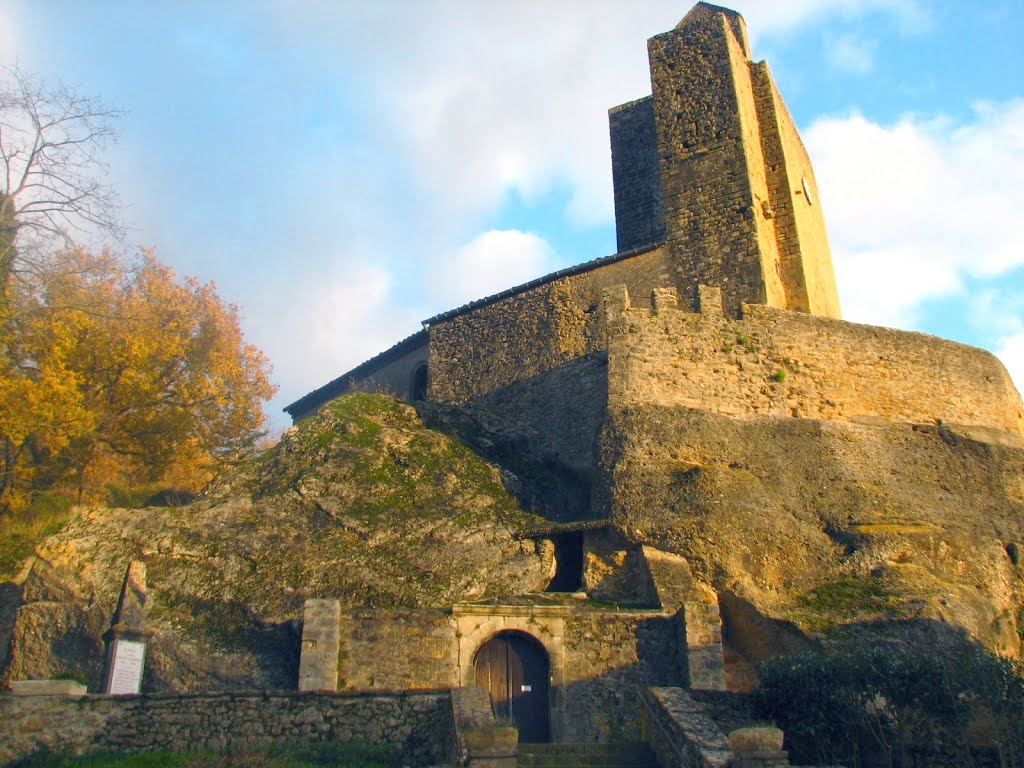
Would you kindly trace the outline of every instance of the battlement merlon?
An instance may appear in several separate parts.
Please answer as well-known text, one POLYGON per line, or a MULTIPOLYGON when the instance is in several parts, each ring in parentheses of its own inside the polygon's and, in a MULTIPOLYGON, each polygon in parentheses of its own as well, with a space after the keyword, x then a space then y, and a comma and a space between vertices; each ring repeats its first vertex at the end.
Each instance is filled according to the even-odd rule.
POLYGON ((725 312, 737 317, 744 302, 833 317, 841 315, 821 205, 809 157, 765 63, 752 63, 745 24, 739 13, 701 2, 672 30, 648 40, 653 95, 609 110, 618 245, 621 250, 654 237, 665 237, 672 252, 673 281, 682 296, 693 296, 696 284, 722 287, 725 312))

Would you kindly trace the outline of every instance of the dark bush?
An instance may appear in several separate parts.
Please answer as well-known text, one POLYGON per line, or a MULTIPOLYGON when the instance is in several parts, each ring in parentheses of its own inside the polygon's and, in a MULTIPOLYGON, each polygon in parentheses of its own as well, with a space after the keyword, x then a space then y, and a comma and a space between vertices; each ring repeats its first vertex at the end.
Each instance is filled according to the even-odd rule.
POLYGON ((813 652, 774 659, 763 664, 755 704, 759 716, 775 721, 785 732, 793 762, 842 764, 852 766, 999 765, 1003 768, 1024 768, 1024 665, 974 650, 954 659, 873 649, 866 652, 836 655, 813 652))

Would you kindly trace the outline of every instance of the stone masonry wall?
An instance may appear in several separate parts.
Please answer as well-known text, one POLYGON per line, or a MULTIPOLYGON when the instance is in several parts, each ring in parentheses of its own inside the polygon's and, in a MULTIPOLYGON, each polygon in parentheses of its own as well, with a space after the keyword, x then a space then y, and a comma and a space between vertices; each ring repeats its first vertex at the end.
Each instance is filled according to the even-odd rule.
POLYGON ((439 610, 401 610, 365 609, 343 613, 340 623, 341 644, 338 657, 339 687, 349 689, 400 690, 438 690, 456 685, 457 649, 454 627, 448 614, 439 610))
POLYGON ((649 39, 648 46, 658 136, 667 234, 676 288, 683 290, 700 283, 722 287, 727 311, 737 315, 742 302, 784 304, 775 253, 773 223, 765 215, 760 201, 768 201, 765 173, 746 59, 748 54, 721 12, 687 18, 676 29, 649 39), (766 270, 763 260, 771 262, 766 270))
POLYGON ((388 695, 267 692, 238 692, 194 695, 89 696, 78 698, 51 696, 0 696, 0 765, 41 748, 82 752, 105 750, 134 753, 163 750, 184 751, 231 749, 262 741, 357 741, 391 745, 404 763, 418 765, 436 764, 446 760, 451 743, 452 713, 449 693, 388 695))
POLYGON ((653 99, 649 97, 615 107, 609 110, 609 119, 617 242, 618 251, 624 251, 665 239, 665 220, 653 99))
POLYGON ((775 221, 782 280, 786 290, 786 308, 836 318, 841 316, 826 227, 810 158, 774 81, 766 61, 750 65, 755 90, 763 150, 768 176, 771 213, 775 221))
POLYGON ((414 374, 417 368, 427 363, 428 355, 427 343, 425 342, 385 364, 366 377, 356 379, 352 382, 354 390, 368 392, 379 392, 412 402, 412 386, 414 374))
POLYGON ((565 624, 566 669, 562 689, 565 722, 563 740, 569 742, 601 742, 638 740, 641 736, 641 704, 639 698, 644 688, 651 685, 681 685, 685 678, 681 665, 678 636, 673 618, 661 612, 581 613, 570 615, 565 624))
POLYGON ((745 305, 743 321, 709 312, 698 314, 678 310, 671 293, 659 292, 655 308, 632 308, 623 288, 609 299, 609 407, 646 403, 702 409, 735 417, 792 416, 844 421, 873 417, 912 422, 947 422, 991 427, 1019 434, 1024 433, 1024 419, 1020 399, 1003 365, 989 352, 927 335, 863 325, 760 306, 745 305))
POLYGON ((571 361, 540 375, 481 396, 469 407, 486 422, 498 424, 503 433, 515 436, 503 444, 494 458, 503 466, 519 475, 532 478, 544 515, 551 520, 576 520, 590 516, 593 468, 597 461, 597 445, 607 405, 607 360, 602 353, 594 353, 571 361))
POLYGON ((550 706, 552 733, 557 741, 596 742, 635 740, 640 737, 640 691, 648 685, 683 685, 686 680, 686 640, 673 613, 656 610, 598 610, 585 606, 498 606, 458 605, 451 616, 443 612, 364 610, 342 616, 341 685, 370 685, 372 690, 391 691, 396 688, 476 686, 474 663, 477 651, 498 633, 516 632, 531 636, 546 652, 552 684, 550 706))
POLYGON ((600 302, 604 287, 625 283, 636 296, 649 296, 654 287, 666 284, 669 280, 664 247, 655 249, 591 270, 560 278, 431 325, 430 330, 430 399, 438 402, 462 403, 549 371, 585 354, 604 349, 605 336, 600 302))

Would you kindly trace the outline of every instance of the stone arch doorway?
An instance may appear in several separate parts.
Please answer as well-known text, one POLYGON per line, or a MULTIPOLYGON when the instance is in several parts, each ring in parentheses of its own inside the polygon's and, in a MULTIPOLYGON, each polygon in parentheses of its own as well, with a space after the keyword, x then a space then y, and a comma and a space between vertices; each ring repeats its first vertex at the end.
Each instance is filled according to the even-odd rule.
POLYGON ((427 398, 429 382, 428 364, 422 363, 414 370, 410 383, 410 402, 425 401, 427 398))
POLYGON ((514 721, 519 731, 519 741, 527 744, 550 741, 549 694, 549 663, 547 653, 539 642, 525 633, 512 631, 497 634, 479 648, 473 662, 476 684, 489 692, 495 714, 498 718, 514 721))

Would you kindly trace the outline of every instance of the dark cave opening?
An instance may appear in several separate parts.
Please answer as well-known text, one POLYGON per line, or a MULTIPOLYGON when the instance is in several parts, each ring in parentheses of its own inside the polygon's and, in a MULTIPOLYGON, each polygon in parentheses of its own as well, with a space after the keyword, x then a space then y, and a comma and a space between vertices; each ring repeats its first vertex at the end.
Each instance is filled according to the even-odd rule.
POLYGON ((548 592, 576 592, 581 589, 583 581, 584 552, 583 550, 584 536, 582 532, 569 532, 554 535, 556 571, 546 590, 548 592))

